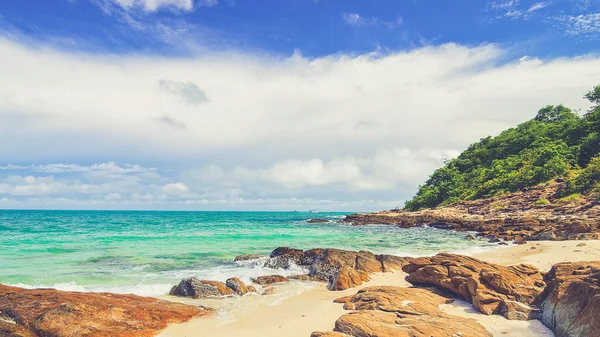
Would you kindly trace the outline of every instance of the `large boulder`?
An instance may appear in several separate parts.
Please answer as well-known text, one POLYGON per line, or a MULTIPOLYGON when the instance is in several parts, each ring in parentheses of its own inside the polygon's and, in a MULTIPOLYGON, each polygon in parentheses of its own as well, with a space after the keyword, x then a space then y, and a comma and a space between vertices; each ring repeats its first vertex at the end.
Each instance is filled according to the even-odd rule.
POLYGON ((50 289, 24 289, 0 285, 0 312, 3 319, 0 320, 0 336, 25 337, 45 336, 62 337, 82 336, 89 337, 111 337, 115 336, 144 337, 156 336, 157 331, 164 329, 168 324, 183 322, 213 313, 212 309, 205 308, 132 295, 122 295, 107 293, 89 293, 67 292, 50 289))
POLYGON ((453 254, 442 253, 432 257, 409 258, 403 270, 409 274, 405 280, 414 284, 434 285, 450 291, 471 303, 479 311, 485 314, 501 314, 510 319, 520 319, 524 320, 538 318, 540 311, 536 308, 531 306, 544 289, 545 284, 541 273, 535 266, 523 264, 507 267, 481 261, 471 257, 453 254), (524 305, 517 305, 511 302, 518 302, 524 305))
POLYGON ((355 295, 349 298, 345 298, 345 309, 355 311, 342 316, 336 321, 334 331, 340 334, 329 334, 321 332, 313 333, 313 336, 339 337, 343 336, 360 337, 404 337, 425 336, 448 337, 483 337, 492 336, 486 329, 474 320, 446 314, 439 309, 439 305, 453 301, 425 289, 394 287, 368 287, 361 290, 355 295))
POLYGON ((234 295, 234 291, 223 282, 204 280, 200 280, 194 277, 184 279, 177 285, 172 288, 169 294, 175 296, 191 297, 195 299, 199 298, 214 297, 220 297, 234 295))
POLYGON ((545 276, 547 287, 537 300, 542 308, 542 322, 555 333, 556 337, 593 337, 600 336, 600 260, 591 262, 567 262, 554 265, 545 276))

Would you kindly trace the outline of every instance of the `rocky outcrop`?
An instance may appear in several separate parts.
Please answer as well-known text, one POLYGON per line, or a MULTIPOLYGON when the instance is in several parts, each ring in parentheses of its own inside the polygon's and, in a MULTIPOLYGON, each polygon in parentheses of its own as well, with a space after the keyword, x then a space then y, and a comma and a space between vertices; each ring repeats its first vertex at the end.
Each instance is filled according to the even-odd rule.
POLYGON ((268 275, 266 276, 260 276, 256 278, 252 279, 252 282, 257 284, 264 285, 268 285, 278 283, 288 282, 289 280, 288 278, 280 275, 268 275))
POLYGON ((373 224, 386 224, 406 228, 426 225, 432 227, 462 231, 477 231, 479 235, 493 239, 502 239, 519 243, 528 240, 585 240, 600 239, 600 204, 595 196, 591 196, 568 202, 559 199, 559 193, 564 187, 564 183, 553 183, 546 186, 531 187, 525 191, 502 195, 491 198, 471 201, 463 201, 447 206, 413 212, 404 211, 399 209, 368 214, 353 214, 346 217, 343 221, 354 225, 373 224), (539 205, 536 201, 546 199, 550 205, 539 205))
POLYGON ((486 329, 474 320, 446 314, 439 309, 439 305, 453 301, 425 289, 394 287, 368 287, 361 290, 355 295, 349 298, 345 298, 345 309, 354 311, 339 318, 335 324, 334 332, 315 332, 311 336, 320 337, 342 337, 346 336, 355 337, 404 337, 425 336, 448 337, 479 337, 492 336, 486 329))
POLYGON ((24 289, 0 285, 0 325, 0 336, 23 337, 70 337, 74 336, 97 337, 111 337, 116 336, 139 337, 155 336, 156 332, 165 328, 167 324, 183 322, 213 313, 212 309, 205 308, 132 295, 122 295, 107 293, 89 293, 67 292, 50 289, 24 289))
POLYGON ((509 319, 525 320, 538 318, 541 313, 539 309, 533 306, 536 299, 543 291, 545 285, 542 274, 535 266, 523 264, 506 267, 481 261, 471 257, 453 254, 442 253, 432 257, 414 258, 408 258, 408 263, 402 269, 409 274, 406 278, 407 281, 417 285, 434 285, 450 291, 469 302, 479 311, 485 314, 501 314, 509 319))
POLYGON ((224 283, 216 281, 202 280, 193 277, 191 278, 183 279, 180 283, 172 288, 169 295, 176 296, 191 297, 195 299, 209 297, 220 297, 233 295, 236 293, 224 283))
POLYGON ((315 219, 311 219, 306 222, 309 223, 326 223, 330 222, 329 220, 325 219, 317 218, 313 218, 315 219))
POLYGON ((309 271, 307 279, 328 282, 331 290, 343 290, 357 286, 370 279, 369 274, 380 272, 389 272, 393 270, 400 270, 407 261, 406 258, 389 255, 376 255, 366 251, 359 251, 359 252, 336 249, 315 249, 304 251, 287 247, 281 247, 274 250, 270 255, 272 261, 265 262, 267 266, 275 264, 287 268, 292 264, 305 268, 309 271))
POLYGON ((545 276, 547 287, 537 300, 542 310, 542 322, 555 333, 556 337, 593 337, 600 336, 600 261, 592 262, 568 262, 556 264, 545 276))

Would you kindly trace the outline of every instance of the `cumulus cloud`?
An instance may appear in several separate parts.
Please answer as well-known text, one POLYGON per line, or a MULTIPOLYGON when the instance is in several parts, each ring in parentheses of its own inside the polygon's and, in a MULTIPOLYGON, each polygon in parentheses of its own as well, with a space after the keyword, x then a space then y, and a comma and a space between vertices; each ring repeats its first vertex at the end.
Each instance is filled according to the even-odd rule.
POLYGON ((584 111, 590 106, 581 96, 600 79, 600 59, 593 56, 544 60, 528 57, 505 63, 506 51, 494 45, 469 47, 452 44, 425 47, 408 51, 347 56, 339 55, 310 59, 298 53, 288 58, 279 56, 208 52, 196 57, 174 59, 133 55, 92 55, 66 52, 46 46, 31 47, 0 38, 0 148, 2 152, 0 198, 7 198, 1 207, 22 207, 26 205, 68 205, 119 208, 206 208, 261 209, 308 207, 323 209, 317 203, 355 210, 394 207, 411 196, 432 170, 472 142, 533 117, 538 109, 547 104, 563 104, 584 111))

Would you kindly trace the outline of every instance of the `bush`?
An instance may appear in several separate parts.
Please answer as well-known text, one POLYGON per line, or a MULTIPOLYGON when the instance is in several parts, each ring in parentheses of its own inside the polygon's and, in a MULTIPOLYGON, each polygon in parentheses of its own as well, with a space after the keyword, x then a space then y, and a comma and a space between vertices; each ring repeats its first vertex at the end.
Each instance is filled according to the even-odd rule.
POLYGON ((546 206, 552 204, 546 199, 538 199, 532 204, 535 206, 546 206))

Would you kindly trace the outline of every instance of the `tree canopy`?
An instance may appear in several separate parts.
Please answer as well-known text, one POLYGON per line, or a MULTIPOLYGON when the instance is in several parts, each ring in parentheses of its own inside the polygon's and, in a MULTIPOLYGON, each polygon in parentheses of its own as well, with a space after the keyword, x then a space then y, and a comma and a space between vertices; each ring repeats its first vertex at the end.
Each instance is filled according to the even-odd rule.
POLYGON ((471 145, 456 158, 447 161, 444 167, 437 169, 424 184, 420 186, 416 195, 404 205, 407 210, 415 210, 450 204, 460 200, 472 200, 516 191, 561 177, 565 177, 567 188, 563 193, 588 193, 592 191, 599 192, 600 166, 600 85, 583 96, 594 104, 585 115, 581 116, 562 105, 555 106, 551 105, 541 108, 534 118, 515 127, 504 131, 495 137, 487 137, 471 145))

